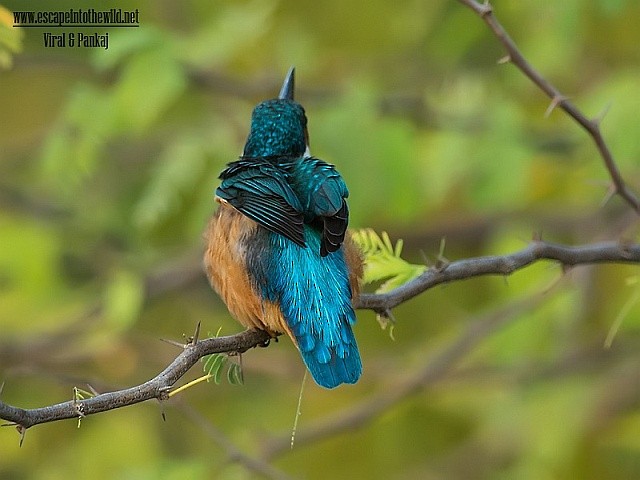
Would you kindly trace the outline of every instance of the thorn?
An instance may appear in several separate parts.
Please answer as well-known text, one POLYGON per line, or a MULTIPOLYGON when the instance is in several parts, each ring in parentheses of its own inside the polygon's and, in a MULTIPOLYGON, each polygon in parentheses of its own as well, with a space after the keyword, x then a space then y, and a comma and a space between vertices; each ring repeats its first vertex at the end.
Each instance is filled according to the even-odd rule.
POLYGON ((396 323, 396 319, 391 309, 386 309, 384 313, 385 317, 395 324, 396 323))
POLYGON ((173 340, 166 339, 160 338, 160 341, 162 341, 169 344, 177 347, 183 349, 187 346, 186 345, 182 343, 177 342, 173 340))
POLYGON ((596 117, 592 119, 593 124, 598 127, 599 127, 604 118, 608 113, 612 105, 611 101, 607 103, 603 109, 596 117))
POLYGON ((497 63, 500 65, 510 63, 511 61, 512 60, 510 55, 506 55, 498 59, 497 63))
POLYGON ((439 252, 436 259, 436 263, 434 267, 436 271, 440 272, 446 269, 451 262, 444 256, 444 252, 446 243, 446 239, 443 237, 440 242, 439 252))
POLYGON ((16 425, 16 428, 20 435, 19 446, 22 447, 26 434, 27 428, 21 425, 16 425))
POLYGON ((0 395, 1 397, 5 384, 4 380, 0 385, 0 395))
POLYGON ((198 322, 194 334, 190 342, 188 342, 192 345, 196 345, 198 341, 200 333, 201 326, 201 322, 199 320, 198 322))
POLYGON ((94 396, 98 396, 99 394, 95 388, 91 385, 87 383, 87 387, 92 394, 94 396))
POLYGON ((548 118, 553 111, 554 110, 563 102, 569 98, 563 95, 555 95, 552 100, 545 112, 544 117, 548 118))
POLYGON ((450 264, 450 262, 447 258, 443 256, 439 256, 436 262, 435 269, 437 272, 441 272, 447 269, 447 268, 450 264))
POLYGON ((617 192, 617 189, 614 184, 610 184, 604 197, 600 204, 600 208, 602 208, 607 205, 611 198, 615 196, 617 192))
POLYGON ((160 403, 161 412, 161 416, 163 421, 166 422, 165 405, 163 400, 162 399, 158 399, 159 405, 160 403))
POLYGON ((542 240, 542 231, 534 231, 532 235, 532 241, 535 242, 541 242, 542 240))

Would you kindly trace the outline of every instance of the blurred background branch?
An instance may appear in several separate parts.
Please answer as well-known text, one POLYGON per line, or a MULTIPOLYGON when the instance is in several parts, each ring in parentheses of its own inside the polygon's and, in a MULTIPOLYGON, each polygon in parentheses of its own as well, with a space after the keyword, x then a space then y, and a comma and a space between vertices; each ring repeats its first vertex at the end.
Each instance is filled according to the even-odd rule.
POLYGON ((560 108, 579 124, 592 138, 599 152, 610 175, 613 185, 610 194, 618 194, 638 213, 640 213, 640 203, 634 193, 628 188, 614 159, 611 151, 601 132, 600 125, 609 107, 604 109, 600 116, 590 120, 563 94, 528 62, 504 28, 494 15, 493 9, 488 0, 482 4, 474 0, 458 0, 463 4, 469 7, 485 21, 505 48, 509 55, 501 60, 512 63, 543 91, 552 101, 547 111, 548 115, 554 108, 560 108))
MULTIPOLYGON (((316 156, 336 164, 349 185, 353 227, 387 231, 392 240, 404 239, 403 258, 415 265, 432 265, 424 274, 395 292, 375 293, 374 283, 363 297, 356 331, 365 366, 362 380, 352 387, 329 392, 307 385, 294 450, 286 454, 304 369, 289 341, 242 356, 246 382, 190 389, 162 404, 165 422, 153 403, 38 428, 20 448, 12 429, 0 429, 0 477, 67 478, 70 472, 91 471, 94 478, 638 478, 637 373, 640 367, 640 298, 637 264, 638 211, 633 191, 640 181, 637 80, 640 73, 640 8, 634 1, 496 2, 496 12, 477 2, 372 2, 356 6, 336 1, 121 2, 123 8, 140 8, 141 28, 111 30, 109 50, 44 48, 42 30, 13 28, 11 10, 50 10, 50 1, 6 2, 0 11, 0 379, 3 405, 19 405, 28 410, 72 397, 73 388, 89 384, 101 393, 142 385, 175 359, 174 348, 156 340, 183 336, 187 344, 193 325, 202 322, 202 338, 239 329, 208 286, 199 267, 202 230, 212 210, 217 175, 226 163, 237 158, 255 102, 276 94, 283 72, 297 65, 301 100, 310 118, 311 147, 316 156), (384 313, 391 307, 397 321, 392 331, 378 329, 371 310, 384 313), (495 66, 506 50, 515 67, 536 65, 524 83, 519 71, 495 66), (576 119, 594 140, 607 170, 576 126, 576 119), (577 259, 580 268, 563 268, 562 282, 547 293, 560 267, 577 259), (578 119, 555 113, 580 104, 578 119), (541 86, 551 100, 549 108, 535 94, 541 86), (489 24, 489 29, 459 3, 470 6, 489 24)), ((79 8, 75 0, 60 0, 55 9, 79 8)), ((193 367, 180 383, 203 375, 193 367)))

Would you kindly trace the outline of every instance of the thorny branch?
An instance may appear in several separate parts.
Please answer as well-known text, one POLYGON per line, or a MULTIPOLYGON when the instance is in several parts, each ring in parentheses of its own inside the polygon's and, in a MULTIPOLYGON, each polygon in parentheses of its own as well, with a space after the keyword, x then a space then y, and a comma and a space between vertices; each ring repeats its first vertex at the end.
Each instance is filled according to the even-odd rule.
MULTIPOLYGON (((356 304, 356 308, 373 310, 379 313, 386 313, 396 306, 437 285, 484 275, 508 275, 537 261, 545 259, 557 261, 565 267, 598 263, 640 263, 640 245, 610 242, 574 247, 566 246, 539 241, 535 241, 521 251, 502 256, 489 256, 465 259, 449 263, 439 268, 431 268, 419 277, 390 292, 382 294, 363 294, 356 304)), ((81 400, 73 400, 50 406, 28 410, 8 405, 0 401, 0 418, 10 422, 22 432, 35 425, 58 420, 82 417, 134 404, 151 399, 164 400, 173 386, 201 357, 214 353, 231 352, 241 352, 266 343, 270 335, 258 330, 249 330, 232 336, 213 338, 188 343, 172 363, 154 378, 140 385, 127 389, 99 394, 93 397, 81 400)))
POLYGON ((577 122, 587 132, 594 142, 603 160, 611 178, 613 194, 617 194, 627 202, 636 212, 640 215, 640 201, 625 183, 609 148, 601 133, 600 126, 601 118, 589 119, 552 84, 539 73, 524 57, 511 37, 497 19, 489 2, 480 3, 474 0, 457 0, 461 3, 469 7, 484 20, 507 51, 508 56, 503 61, 511 62, 533 82, 552 100, 547 112, 559 107, 577 122))
POLYGON ((172 387, 200 358, 214 353, 233 352, 241 353, 251 348, 265 344, 270 338, 266 332, 258 330, 248 330, 236 335, 199 340, 195 339, 184 346, 184 351, 179 354, 170 365, 154 378, 140 385, 122 390, 104 393, 82 400, 72 400, 62 403, 45 407, 26 410, 8 405, 0 401, 0 418, 13 423, 21 432, 37 424, 66 419, 84 417, 93 414, 131 405, 155 398, 159 400, 166 399, 172 387))
MULTIPOLYGON (((599 263, 640 263, 640 244, 608 242, 578 246, 567 246, 536 240, 520 251, 508 255, 471 258, 452 262, 428 270, 418 278, 390 292, 383 294, 362 294, 356 303, 356 308, 372 310, 382 314, 437 285, 484 275, 508 275, 533 263, 543 260, 555 261, 564 268, 599 263)), ((37 424, 85 416, 139 403, 150 399, 165 400, 177 381, 202 357, 214 353, 242 352, 268 342, 269 336, 263 331, 250 330, 235 335, 188 342, 174 361, 155 377, 140 385, 126 389, 98 394, 94 397, 33 409, 23 409, 0 402, 0 417, 16 427, 23 434, 29 428, 37 424)), ((595 143, 613 182, 614 191, 639 213, 640 203, 624 182, 611 153, 601 134, 598 119, 590 120, 528 63, 494 15, 490 5, 472 0, 457 0, 476 12, 489 26, 508 52, 508 60, 516 66, 552 99, 551 108, 560 107, 586 130, 595 143)), ((478 323, 477 327, 472 328, 440 356, 417 377, 405 385, 404 391, 411 392, 437 379, 446 372, 447 368, 478 342, 470 337, 481 331, 480 338, 488 335, 509 318, 501 314, 478 323)), ((343 417, 338 423, 360 421, 363 412, 354 411, 354 417, 343 417)), ((310 432, 308 440, 326 434, 326 427, 310 432)), ((383 406, 397 402, 397 395, 381 400, 383 406)), ((267 454, 274 455, 277 448, 267 454)), ((372 411, 370 406, 362 410, 372 411)))
POLYGON ((357 304, 358 308, 370 309, 382 314, 404 302, 437 285, 484 275, 508 275, 539 260, 555 260, 565 267, 570 267, 582 264, 607 263, 640 263, 640 244, 626 244, 612 241, 573 247, 533 240, 527 247, 515 253, 501 256, 489 256, 465 259, 449 263, 440 268, 431 268, 415 279, 387 293, 379 294, 362 294, 357 304))

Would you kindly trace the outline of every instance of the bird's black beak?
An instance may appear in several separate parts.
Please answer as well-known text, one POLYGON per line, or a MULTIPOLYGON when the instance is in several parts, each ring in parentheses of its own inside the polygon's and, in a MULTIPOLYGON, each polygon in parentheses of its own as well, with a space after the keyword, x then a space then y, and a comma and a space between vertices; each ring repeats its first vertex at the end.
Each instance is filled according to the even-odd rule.
POLYGON ((294 100, 295 68, 292 66, 289 70, 283 84, 279 94, 278 98, 284 100, 294 100))

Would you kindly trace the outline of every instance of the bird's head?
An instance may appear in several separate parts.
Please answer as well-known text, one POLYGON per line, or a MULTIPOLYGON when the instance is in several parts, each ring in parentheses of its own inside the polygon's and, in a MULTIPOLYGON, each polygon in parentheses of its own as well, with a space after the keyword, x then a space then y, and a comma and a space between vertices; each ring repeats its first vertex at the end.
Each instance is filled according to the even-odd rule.
POLYGON ((303 155, 308 145, 307 120, 303 107, 294 100, 294 68, 292 67, 285 79, 278 98, 265 101, 257 105, 252 113, 251 128, 244 150, 243 155, 249 157, 299 157, 303 155))

